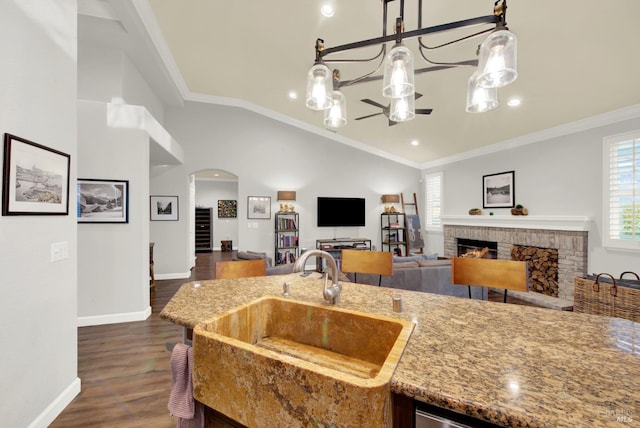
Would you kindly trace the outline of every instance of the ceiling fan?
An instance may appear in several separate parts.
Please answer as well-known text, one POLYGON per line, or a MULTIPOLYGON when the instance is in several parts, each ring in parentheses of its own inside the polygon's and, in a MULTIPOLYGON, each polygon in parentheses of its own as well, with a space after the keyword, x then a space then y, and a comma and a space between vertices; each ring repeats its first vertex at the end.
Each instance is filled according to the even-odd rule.
MULTIPOLYGON (((390 104, 385 106, 374 101, 370 99, 362 99, 361 101, 379 108, 383 110, 381 112, 368 115, 357 118, 354 120, 360 120, 384 114, 385 117, 387 117, 389 126, 392 126, 398 123, 389 119, 390 108, 390 104)), ((415 108, 415 114, 423 114, 428 115, 432 113, 432 109, 419 109, 415 108)), ((423 95, 416 92, 415 95, 415 100, 419 99, 423 95)))

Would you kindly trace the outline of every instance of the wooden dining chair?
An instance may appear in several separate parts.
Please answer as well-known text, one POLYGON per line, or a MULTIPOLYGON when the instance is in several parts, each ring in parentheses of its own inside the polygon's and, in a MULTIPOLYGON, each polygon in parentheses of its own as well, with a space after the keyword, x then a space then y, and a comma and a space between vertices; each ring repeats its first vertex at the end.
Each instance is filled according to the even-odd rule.
POLYGON ((266 261, 263 259, 258 259, 254 260, 222 261, 215 262, 215 279, 226 279, 241 278, 262 276, 266 276, 266 261))
MULTIPOLYGON (((264 276, 266 275, 266 260, 262 259, 257 259, 255 260, 239 260, 219 261, 215 263, 215 279, 231 279, 251 277, 264 276)), ((193 328, 183 327, 183 343, 190 344, 192 343, 193 335, 193 328)), ((166 349, 172 351, 174 344, 166 343, 166 349)))
POLYGON ((357 282, 357 273, 362 273, 375 274, 379 275, 379 287, 381 283, 382 276, 389 276, 393 275, 393 257, 391 252, 356 250, 352 250, 344 249, 341 255, 341 268, 342 272, 347 272, 354 273, 354 282, 357 282))
POLYGON ((528 268, 526 261, 501 260, 494 259, 476 258, 455 257, 451 259, 451 268, 452 284, 457 285, 465 285, 469 287, 469 298, 471 298, 471 286, 479 286, 504 289, 504 301, 506 304, 507 296, 507 290, 511 290, 527 292, 529 287, 528 268))

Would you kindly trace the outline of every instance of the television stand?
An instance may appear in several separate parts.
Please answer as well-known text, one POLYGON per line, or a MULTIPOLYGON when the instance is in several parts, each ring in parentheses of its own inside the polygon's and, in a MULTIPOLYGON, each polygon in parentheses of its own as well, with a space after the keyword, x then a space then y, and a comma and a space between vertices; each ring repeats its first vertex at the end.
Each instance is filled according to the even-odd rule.
MULTIPOLYGON (((341 253, 343 249, 350 249, 370 251, 371 249, 371 240, 364 238, 335 238, 333 239, 320 239, 316 240, 316 248, 329 253, 336 261, 336 262, 340 270, 341 253)), ((325 261, 318 257, 316 263, 316 269, 319 271, 323 271, 325 261)))

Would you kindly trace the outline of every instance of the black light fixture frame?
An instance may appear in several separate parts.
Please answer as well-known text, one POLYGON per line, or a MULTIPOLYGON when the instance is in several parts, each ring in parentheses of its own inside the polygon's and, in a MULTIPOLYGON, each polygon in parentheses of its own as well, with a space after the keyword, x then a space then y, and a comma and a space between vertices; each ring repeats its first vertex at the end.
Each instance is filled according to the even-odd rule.
MULTIPOLYGON (((315 62, 328 64, 333 63, 345 63, 368 62, 375 60, 385 53, 385 43, 392 42, 401 43, 402 40, 468 27, 485 24, 495 24, 495 28, 486 29, 471 35, 449 42, 438 47, 449 45, 488 32, 493 31, 497 28, 506 28, 506 16, 507 4, 506 0, 497 0, 494 4, 494 14, 483 16, 422 28, 422 0, 418 0, 418 30, 402 31, 404 24, 404 0, 400 0, 400 16, 396 20, 396 33, 392 35, 386 35, 387 14, 388 3, 396 0, 383 0, 383 36, 345 44, 333 47, 325 48, 323 39, 317 38, 315 48, 315 62), (382 44, 380 52, 373 57, 364 59, 325 59, 328 55, 376 45, 382 44)), ((419 49, 424 60, 435 65, 428 67, 415 69, 413 74, 418 74, 463 66, 477 66, 479 61, 475 59, 450 63, 435 63, 427 59, 421 49, 432 49, 423 44, 419 38, 419 49)), ((370 73, 354 79, 345 81, 334 81, 334 89, 360 83, 381 80, 383 75, 372 75, 380 68, 379 67, 370 73)))

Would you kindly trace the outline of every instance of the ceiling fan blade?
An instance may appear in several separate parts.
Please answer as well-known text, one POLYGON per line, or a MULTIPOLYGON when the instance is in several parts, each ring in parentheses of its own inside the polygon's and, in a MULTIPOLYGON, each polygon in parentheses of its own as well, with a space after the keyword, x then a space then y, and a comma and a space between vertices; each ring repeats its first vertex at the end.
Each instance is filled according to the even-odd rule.
POLYGON ((415 113, 418 114, 424 114, 428 115, 432 113, 433 109, 415 109, 415 113))
POLYGON ((383 114, 381 111, 380 113, 376 113, 364 116, 357 118, 355 118, 355 120, 359 120, 368 118, 376 116, 383 114))
POLYGON ((416 100, 422 97, 423 95, 419 93, 415 92, 415 96, 414 99, 416 100))
POLYGON ((388 126, 393 126, 397 124, 399 122, 394 122, 396 121, 389 120, 388 122, 388 126))
POLYGON ((387 107, 385 106, 380 104, 370 99, 362 99, 361 101, 368 104, 375 106, 379 108, 385 109, 387 107))

